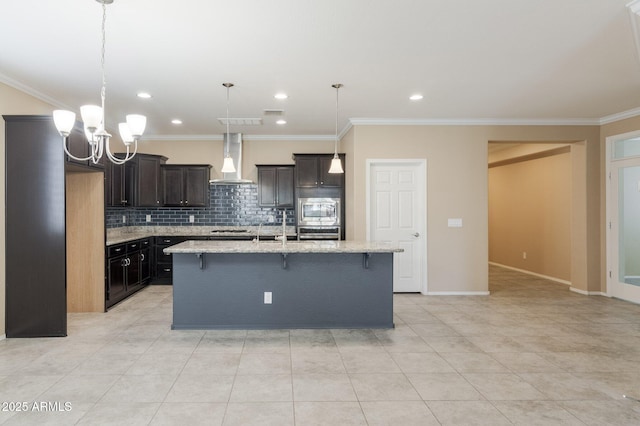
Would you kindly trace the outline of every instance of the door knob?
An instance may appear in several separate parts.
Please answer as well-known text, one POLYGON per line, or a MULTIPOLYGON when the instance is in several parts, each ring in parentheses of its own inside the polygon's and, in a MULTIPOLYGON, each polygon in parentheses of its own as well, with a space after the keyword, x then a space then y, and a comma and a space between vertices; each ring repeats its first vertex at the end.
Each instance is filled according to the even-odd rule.
POLYGON ((414 237, 418 237, 421 235, 417 232, 413 234, 414 237))

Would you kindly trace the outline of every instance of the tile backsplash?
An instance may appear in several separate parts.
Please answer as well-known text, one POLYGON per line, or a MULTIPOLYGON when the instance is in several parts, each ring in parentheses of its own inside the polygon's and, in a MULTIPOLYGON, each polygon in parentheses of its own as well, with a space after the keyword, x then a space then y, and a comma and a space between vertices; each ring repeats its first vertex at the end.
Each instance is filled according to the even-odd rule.
POLYGON ((258 203, 258 189, 257 184, 243 184, 211 184, 209 188, 210 193, 209 206, 204 208, 130 208, 108 207, 106 211, 106 228, 116 228, 126 226, 247 226, 263 224, 281 225, 283 210, 287 213, 287 225, 295 226, 295 212, 294 208, 286 209, 260 207, 258 203), (147 223, 147 216, 151 218, 147 223), (191 215, 194 221, 190 222, 191 215))

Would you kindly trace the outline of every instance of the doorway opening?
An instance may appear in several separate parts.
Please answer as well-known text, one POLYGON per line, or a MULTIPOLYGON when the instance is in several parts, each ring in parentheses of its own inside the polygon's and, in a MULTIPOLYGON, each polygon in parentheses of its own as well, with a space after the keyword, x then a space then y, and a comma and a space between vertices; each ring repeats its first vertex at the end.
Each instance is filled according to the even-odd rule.
POLYGON ((574 195, 572 143, 504 142, 489 141, 488 148, 489 263, 571 286, 573 264, 572 257, 573 232, 572 221, 574 195))

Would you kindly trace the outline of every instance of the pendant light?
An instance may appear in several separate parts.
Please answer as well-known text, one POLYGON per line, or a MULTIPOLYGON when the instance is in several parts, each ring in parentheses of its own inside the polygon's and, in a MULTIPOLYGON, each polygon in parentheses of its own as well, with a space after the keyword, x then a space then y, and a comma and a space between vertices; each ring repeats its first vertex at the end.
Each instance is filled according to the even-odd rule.
POLYGON ((223 83, 223 85, 227 90, 227 97, 226 120, 226 155, 224 159, 223 166, 221 170, 222 173, 235 173, 236 169, 234 165, 233 160, 230 155, 229 148, 230 141, 229 122, 229 89, 235 85, 232 83, 223 83))
POLYGON ((146 126, 146 117, 138 114, 126 115, 126 123, 119 123, 120 135, 126 149, 126 154, 124 158, 118 158, 111 152, 109 144, 111 136, 105 129, 105 103, 106 93, 105 62, 105 48, 106 32, 105 28, 106 18, 106 5, 113 3, 113 0, 95 0, 102 5, 103 12, 102 23, 102 38, 101 61, 102 80, 101 95, 101 106, 93 105, 85 105, 80 108, 85 134, 90 145, 90 155, 84 158, 77 157, 71 154, 67 148, 68 138, 75 124, 76 113, 62 109, 53 111, 54 124, 62 138, 64 152, 70 157, 78 161, 90 161, 95 164, 99 162, 104 152, 110 161, 117 164, 122 164, 134 157, 137 151, 137 144, 146 126), (133 143, 133 153, 129 150, 133 143))
POLYGON ((338 116, 339 94, 339 90, 343 85, 338 83, 331 86, 336 89, 336 106, 335 129, 335 137, 334 152, 334 156, 331 162, 329 173, 338 174, 344 173, 342 166, 341 161, 338 155, 338 116))

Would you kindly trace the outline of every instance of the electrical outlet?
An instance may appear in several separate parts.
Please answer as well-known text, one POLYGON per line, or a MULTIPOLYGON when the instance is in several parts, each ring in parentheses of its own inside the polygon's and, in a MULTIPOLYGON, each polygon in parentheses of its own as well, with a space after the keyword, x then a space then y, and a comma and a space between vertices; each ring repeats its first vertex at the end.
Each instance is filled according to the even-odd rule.
POLYGON ((124 215, 122 215, 122 223, 126 223, 126 216, 124 215))
POLYGON ((190 223, 194 223, 195 222, 194 215, 189 215, 189 221, 190 223))
POLYGON ((522 258, 525 259, 527 259, 527 253, 525 252, 522 253, 522 258))
POLYGON ((264 304, 272 304, 272 292, 264 292, 264 304))
POLYGON ((152 215, 148 214, 146 216, 146 222, 151 222, 151 216, 152 215))
POLYGON ((275 221, 275 219, 274 215, 268 215, 267 218, 267 222, 272 223, 276 222, 275 221))

